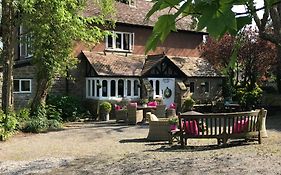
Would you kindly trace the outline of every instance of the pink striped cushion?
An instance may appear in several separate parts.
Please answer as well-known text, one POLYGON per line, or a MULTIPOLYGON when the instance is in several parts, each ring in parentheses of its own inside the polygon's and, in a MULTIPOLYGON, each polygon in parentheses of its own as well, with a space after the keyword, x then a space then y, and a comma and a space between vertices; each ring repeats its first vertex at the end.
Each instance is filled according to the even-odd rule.
POLYGON ((240 133, 247 130, 248 128, 249 123, 248 119, 242 119, 244 120, 239 120, 239 121, 234 123, 233 129, 233 133, 240 133))
POLYGON ((192 120, 194 121, 188 121, 190 122, 186 121, 185 123, 185 127, 184 128, 186 133, 188 134, 195 135, 195 136, 198 135, 198 128, 196 120, 192 120))
POLYGON ((150 106, 156 107, 158 105, 156 101, 151 101, 150 103, 149 101, 147 105, 150 106))

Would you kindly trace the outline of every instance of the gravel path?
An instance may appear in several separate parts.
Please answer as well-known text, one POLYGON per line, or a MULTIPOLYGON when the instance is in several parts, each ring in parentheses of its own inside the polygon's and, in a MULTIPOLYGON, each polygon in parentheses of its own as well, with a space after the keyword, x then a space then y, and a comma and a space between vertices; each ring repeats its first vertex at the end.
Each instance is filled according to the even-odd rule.
POLYGON ((77 174, 193 174, 281 174, 281 117, 276 116, 272 117, 268 116, 267 125, 269 138, 264 139, 264 143, 260 145, 255 142, 243 143, 239 142, 235 142, 224 148, 216 146, 216 140, 189 140, 189 145, 184 149, 180 149, 178 145, 170 145, 164 142, 147 142, 145 138, 148 132, 148 126, 127 126, 115 124, 113 121, 109 122, 81 123, 71 123, 67 124, 64 130, 60 131, 41 134, 20 134, 5 142, 0 143, 0 174, 10 175, 27 174, 68 174, 66 175, 77 174))

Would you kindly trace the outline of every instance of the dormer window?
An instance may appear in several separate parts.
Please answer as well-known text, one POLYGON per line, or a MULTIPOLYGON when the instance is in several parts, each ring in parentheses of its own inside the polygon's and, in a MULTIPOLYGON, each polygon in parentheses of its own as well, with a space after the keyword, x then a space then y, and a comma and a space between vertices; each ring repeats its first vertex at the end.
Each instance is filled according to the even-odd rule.
POLYGON ((30 38, 31 40, 30 33, 29 35, 22 25, 20 28, 20 44, 19 48, 20 52, 20 59, 27 59, 31 57, 32 57, 31 50, 31 43, 30 38))
POLYGON ((113 35, 111 36, 107 36, 106 39, 106 50, 119 51, 131 52, 133 51, 134 39, 134 33, 124 32, 120 32, 112 31, 113 35))

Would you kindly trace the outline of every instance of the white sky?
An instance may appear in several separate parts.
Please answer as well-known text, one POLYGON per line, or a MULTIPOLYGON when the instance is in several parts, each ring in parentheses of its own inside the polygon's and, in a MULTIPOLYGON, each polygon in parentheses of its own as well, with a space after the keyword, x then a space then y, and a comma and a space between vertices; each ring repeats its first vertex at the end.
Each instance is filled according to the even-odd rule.
MULTIPOLYGON (((237 12, 241 13, 246 12, 245 7, 246 6, 240 5, 238 7, 238 5, 232 8, 234 9, 231 9, 235 12, 237 12)), ((254 1, 256 4, 256 9, 261 8, 259 7, 263 7, 263 0, 256 0, 254 1)), ((261 10, 258 12, 257 13, 260 19, 261 17, 262 19, 263 11, 263 10, 261 10)))

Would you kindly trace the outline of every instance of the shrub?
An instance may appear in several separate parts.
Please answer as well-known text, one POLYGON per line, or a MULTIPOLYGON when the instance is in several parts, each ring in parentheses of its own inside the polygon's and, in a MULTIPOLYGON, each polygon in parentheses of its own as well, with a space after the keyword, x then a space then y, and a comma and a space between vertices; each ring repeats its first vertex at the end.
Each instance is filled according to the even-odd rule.
POLYGON ((16 116, 18 121, 17 129, 22 130, 25 128, 27 123, 30 119, 30 110, 27 108, 22 108, 21 110, 17 112, 16 116))
POLYGON ((169 118, 168 123, 171 125, 178 124, 178 117, 171 117, 173 118, 169 118))
POLYGON ((54 130, 61 129, 63 127, 62 123, 54 119, 50 119, 52 120, 48 120, 48 126, 49 124, 48 129, 49 130, 54 130))
POLYGON ((34 117, 32 118, 28 121, 25 129, 24 130, 24 131, 36 133, 45 132, 49 129, 49 123, 47 118, 45 117, 34 117))
POLYGON ((2 110, 0 112, 0 140, 6 140, 11 136, 13 135, 16 129, 18 122, 15 113, 11 112, 6 115, 4 114, 2 110))
POLYGON ((56 110, 61 112, 61 117, 63 120, 64 121, 74 121, 80 116, 87 111, 82 107, 81 103, 82 105, 81 101, 74 97, 70 96, 54 96, 50 95, 47 100, 47 104, 50 105, 54 106, 54 107, 56 110))
POLYGON ((23 131, 36 133, 45 132, 49 130, 51 130, 60 129, 62 126, 61 122, 62 120, 61 116, 61 112, 57 110, 54 106, 50 105, 45 105, 47 106, 40 106, 34 114, 34 115, 30 117, 30 118, 26 123, 24 129, 23 127, 23 131))
POLYGON ((192 110, 193 106, 194 106, 195 102, 191 97, 190 97, 186 98, 186 99, 183 104, 182 107, 182 112, 184 112, 192 110))
POLYGON ((262 93, 262 89, 257 85, 255 85, 255 86, 252 90, 248 90, 248 87, 243 88, 239 88, 237 92, 237 98, 239 101, 240 105, 247 109, 250 109, 255 106, 261 102, 262 93))
POLYGON ((109 113, 111 111, 112 107, 111 103, 110 103, 106 101, 105 101, 101 103, 100 106, 100 112, 103 113, 109 113))

